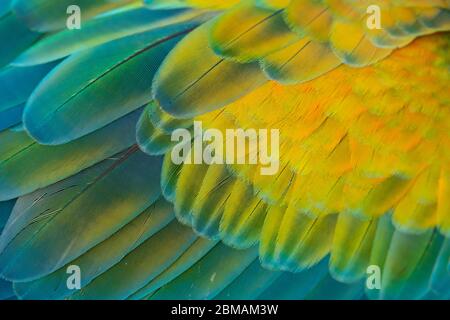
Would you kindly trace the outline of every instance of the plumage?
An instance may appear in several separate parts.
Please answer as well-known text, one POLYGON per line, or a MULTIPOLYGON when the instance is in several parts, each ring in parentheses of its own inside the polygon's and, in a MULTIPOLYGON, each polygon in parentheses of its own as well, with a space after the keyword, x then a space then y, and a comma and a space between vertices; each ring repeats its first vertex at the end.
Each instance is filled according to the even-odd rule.
POLYGON ((36 43, 16 58, 13 62, 14 65, 27 66, 45 63, 66 57, 77 52, 98 46, 105 43, 131 35, 136 34, 193 19, 201 17, 201 13, 195 10, 181 9, 154 11, 144 7, 138 7, 97 18, 86 22, 80 30, 75 31, 68 29, 64 29, 59 32, 50 35, 36 43))
MULTIPOLYGON (((450 173, 449 55, 450 3, 446 0, 361 0, 240 0, 226 1, 186 0, 17 0, 0 2, 0 63, 0 231, 0 299, 335 299, 449 299, 450 173), (206 163, 194 148, 211 146, 197 139, 196 124, 201 121, 203 133, 213 129, 226 137, 227 130, 279 130, 279 142, 275 174, 263 175, 264 163, 206 163), (191 136, 185 143, 198 162, 175 164, 171 154, 177 144, 172 135, 176 129, 186 129, 191 136), (68 5, 77 5, 82 11, 81 30, 67 30, 68 5), (67 267, 75 265, 82 269, 81 290, 67 287, 67 267), (380 9, 381 28, 371 28, 369 6, 380 9), (380 270, 380 288, 369 288, 370 270, 380 270)), ((257 151, 247 144, 244 155, 253 161, 265 151, 275 152, 267 136, 259 142, 257 151)), ((235 149, 225 150, 220 155, 234 157, 235 149)))
POLYGON ((102 127, 151 101, 151 92, 152 76, 163 59, 180 37, 191 29, 195 25, 187 23, 180 25, 170 26, 128 37, 88 50, 73 55, 53 70, 51 74, 42 81, 29 99, 24 114, 24 125, 33 137, 43 144, 63 144, 83 136, 102 127), (103 104, 95 108, 91 108, 96 99, 101 99, 103 104), (82 72, 75 69, 80 65, 91 65, 82 72), (128 86, 123 82, 123 78, 127 79, 128 86), (61 81, 70 77, 71 81, 61 81), (56 82, 64 85, 55 86, 56 82), (86 108, 83 113, 79 108, 86 108))
POLYGON ((87 18, 91 18, 97 15, 119 7, 125 5, 138 1, 132 0, 119 0, 115 1, 105 0, 94 1, 86 0, 79 0, 75 1, 65 0, 56 2, 51 0, 14 0, 11 7, 13 11, 21 20, 28 27, 32 30, 40 32, 46 32, 58 30, 64 28, 68 17, 67 12, 68 6, 75 5, 83 9, 83 15, 87 18))
POLYGON ((11 217, 0 239, 0 263, 3 277, 12 280, 33 280, 57 269, 108 237, 136 216, 160 196, 159 184, 153 175, 159 172, 160 159, 148 157, 134 147, 113 159, 104 161, 78 175, 53 185, 49 191, 39 190, 19 200, 11 217), (123 180, 126 174, 142 170, 146 166, 151 166, 153 170, 147 171, 145 175, 133 175, 133 181, 129 178, 130 186, 125 193, 117 182, 123 180), (91 210, 80 210, 87 205, 91 210), (90 224, 84 224, 86 218, 90 224), (60 231, 65 235, 61 239, 60 231), (106 217, 105 212, 110 213, 106 217))
POLYGON ((0 169, 2 173, 0 181, 1 200, 13 199, 54 183, 70 176, 126 149, 135 143, 135 128, 140 112, 138 110, 87 136, 67 144, 54 147, 40 145, 28 135, 26 131, 18 131, 11 129, 0 133, 1 140, 0 149, 0 169), (34 165, 24 170, 31 158, 34 165))

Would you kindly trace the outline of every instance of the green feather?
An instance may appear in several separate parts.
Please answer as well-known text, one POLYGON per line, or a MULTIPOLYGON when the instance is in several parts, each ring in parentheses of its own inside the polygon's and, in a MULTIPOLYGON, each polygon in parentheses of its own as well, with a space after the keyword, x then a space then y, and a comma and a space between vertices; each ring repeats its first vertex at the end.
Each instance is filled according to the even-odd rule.
POLYGON ((13 289, 13 286, 11 282, 1 279, 0 280, 0 300, 5 300, 15 296, 13 289))
POLYGON ((88 49, 105 43, 114 40, 142 32, 159 28, 198 17, 201 13, 191 10, 170 10, 156 11, 143 8, 138 8, 124 11, 90 20, 83 24, 82 28, 78 30, 65 29, 55 34, 51 34, 38 42, 14 60, 13 65, 27 66, 44 63, 62 58, 79 51, 88 49))
POLYGON ((171 141, 171 136, 162 131, 158 128, 154 126, 150 120, 149 114, 145 109, 138 122, 136 136, 137 142, 139 146, 142 150, 148 154, 153 155, 162 155, 169 151, 176 143, 171 141))
POLYGON ((0 111, 0 131, 10 128, 21 123, 22 119, 23 112, 25 105, 23 104, 19 104, 19 105, 9 108, 8 109, 4 111, 0 111))
POLYGON ((255 259, 238 277, 215 297, 215 299, 222 300, 226 300, 231 299, 235 300, 246 299, 256 299, 261 294, 281 276, 282 272, 276 272, 265 269, 261 266, 259 259, 255 259))
POLYGON ((45 32, 57 30, 66 27, 67 19, 71 16, 67 12, 68 7, 72 5, 77 5, 81 10, 82 24, 85 19, 89 19, 101 13, 121 6, 125 4, 133 2, 135 0, 117 0, 113 1, 109 0, 60 0, 56 1, 52 0, 13 0, 12 9, 17 15, 30 29, 41 32, 45 32))
POLYGON ((175 279, 182 274, 201 259, 212 249, 216 246, 217 242, 202 238, 197 238, 193 244, 186 250, 182 254, 173 264, 153 279, 146 285, 127 298, 130 299, 141 299, 153 293, 158 289, 175 279))
POLYGON ((192 28, 193 24, 186 23, 159 29, 117 40, 89 50, 73 55, 58 66, 43 80, 33 93, 29 100, 24 113, 24 126, 39 143, 55 145, 65 143, 83 136, 102 127, 145 104, 151 100, 151 86, 153 76, 165 56, 182 36, 192 28))
POLYGON ((316 287, 321 280, 328 274, 328 259, 324 259, 318 264, 310 268, 297 273, 285 272, 257 298, 263 300, 282 299, 304 299, 307 294, 316 287))
POLYGON ((15 204, 16 200, 15 199, 13 200, 0 202, 0 235, 2 231, 7 222, 8 219, 15 204))
POLYGON ((31 45, 38 39, 40 35, 27 29, 19 19, 16 16, 13 12, 9 11, 7 13, 0 17, 0 42, 1 42, 0 67, 7 65, 19 55, 23 51, 31 45))
POLYGON ((87 286, 70 297, 72 299, 124 299, 132 294, 144 286, 175 262, 195 241, 197 237, 190 228, 184 227, 178 221, 173 221, 166 227, 143 243, 128 255, 118 264, 102 275, 98 277, 87 286))
POLYGON ((0 112, 4 111, 17 105, 25 103, 28 98, 39 83, 51 69, 55 67, 58 63, 50 63, 48 64, 24 68, 18 67, 8 66, 0 70, 0 112))
POLYGON ((164 111, 178 118, 187 119, 222 107, 241 97, 249 92, 265 83, 266 79, 259 67, 258 63, 241 64, 225 60, 217 56, 211 49, 208 42, 208 32, 211 22, 207 22, 189 34, 175 47, 164 61, 155 78, 153 87, 154 97, 164 111))
POLYGON ((236 279, 254 260, 257 256, 257 251, 255 248, 244 250, 235 250, 230 248, 223 244, 217 244, 206 256, 177 278, 151 295, 149 299, 194 299, 212 299, 236 279), (192 285, 195 280, 195 286, 192 285))
POLYGON ((10 9, 10 8, 12 1, 13 0, 2 0, 4 1, 0 1, 0 17, 1 17, 7 13, 10 9))
POLYGON ((9 223, 0 239, 0 273, 4 278, 20 281, 30 281, 46 275, 58 269, 108 238, 128 223, 159 198, 160 194, 159 181, 161 158, 149 157, 134 147, 114 158, 108 159, 93 167, 79 174, 54 185, 47 189, 39 190, 18 200, 9 223))
POLYGON ((76 259, 70 262, 64 267, 45 277, 29 282, 15 283, 15 291, 21 299, 63 299, 74 293, 66 285, 67 274, 66 272, 69 265, 78 265, 82 271, 81 286, 84 287, 97 277, 105 272, 118 263, 128 254, 150 237, 158 232, 174 219, 173 206, 161 199, 160 199, 145 210, 137 217, 110 237, 76 259))
POLYGON ((0 201, 18 197, 66 178, 127 148, 135 143, 135 126, 141 110, 137 110, 132 113, 89 135, 80 139, 64 145, 52 147, 40 145, 30 138, 25 131, 11 129, 0 133, 0 201))

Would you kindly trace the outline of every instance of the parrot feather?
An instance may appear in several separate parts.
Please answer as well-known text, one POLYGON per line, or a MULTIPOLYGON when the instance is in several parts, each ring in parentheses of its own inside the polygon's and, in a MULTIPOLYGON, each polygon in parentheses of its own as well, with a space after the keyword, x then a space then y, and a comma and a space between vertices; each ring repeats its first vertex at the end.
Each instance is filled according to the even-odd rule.
POLYGON ((45 63, 59 59, 75 53, 84 50, 121 38, 135 34, 171 25, 193 19, 195 20, 201 14, 192 10, 181 9, 161 11, 155 11, 144 8, 134 8, 127 11, 120 12, 92 20, 87 21, 80 30, 74 30, 66 29, 46 37, 36 43, 14 60, 13 64, 20 66, 27 66, 45 63))
POLYGON ((189 299, 212 299, 231 283, 253 262, 258 253, 253 249, 241 250, 236 251, 223 244, 218 244, 199 261, 189 269, 176 279, 161 288, 153 294, 149 296, 149 299, 167 299, 168 297, 189 299), (201 280, 196 282, 195 288, 192 285, 192 280, 198 278, 198 274, 202 274, 201 280))
POLYGON ((299 38, 289 28, 285 23, 282 14, 282 10, 277 11, 258 7, 251 1, 243 1, 242 3, 228 10, 214 21, 209 32, 209 40, 212 48, 217 55, 242 62, 249 62, 265 56, 284 47, 297 40, 299 38))
POLYGON ((11 129, 0 133, 0 169, 2 173, 0 177, 0 200, 12 199, 44 187, 68 177, 76 173, 120 152, 135 143, 135 128, 141 109, 139 109, 101 129, 80 139, 64 145, 53 147, 40 145, 30 138, 25 131, 18 131, 11 129))
POLYGON ((66 271, 70 265, 75 265, 79 267, 83 274, 81 284, 83 287, 87 285, 97 277, 102 274, 121 261, 128 253, 132 251, 146 240, 158 232, 174 219, 172 206, 163 200, 159 199, 134 219, 107 239, 58 270, 46 276, 30 282, 19 282, 15 283, 15 290, 18 296, 22 299, 62 299, 70 296, 73 292, 66 286, 66 271))
POLYGON ((52 186, 50 191, 39 190, 19 200, 0 240, 0 270, 4 278, 24 281, 36 279, 56 270, 93 247, 113 234, 160 197, 159 181, 154 177, 160 174, 161 158, 147 156, 134 147, 114 159, 106 160, 77 176, 72 177, 52 186), (121 183, 127 181, 128 187, 123 188, 121 183))
POLYGON ((161 108, 171 115, 184 119, 220 108, 258 87, 266 81, 257 63, 240 64, 220 58, 209 48, 208 39, 208 33, 211 23, 208 22, 187 35, 171 52, 161 65, 154 79, 153 93, 161 108), (197 54, 201 54, 201 59, 197 59, 197 54), (207 91, 207 95, 201 94, 207 91))
POLYGON ((151 100, 151 89, 152 76, 165 56, 182 35, 189 31, 193 27, 190 23, 162 28, 117 40, 73 55, 58 66, 40 83, 28 101, 24 114, 24 122, 25 126, 32 136, 42 144, 63 144, 83 136, 102 127, 145 104, 151 100), (102 106, 91 107, 97 98, 102 100, 102 106), (89 64, 89 68, 78 68, 89 64))
POLYGON ((12 10, 29 28, 35 31, 42 32, 54 31, 65 27, 67 19, 67 10, 69 6, 76 5, 81 8, 83 8, 83 16, 85 19, 89 19, 97 15, 133 2, 136 0, 118 0, 114 1, 108 0, 98 0, 94 1, 88 0, 63 0, 59 1, 47 0, 14 0, 12 4, 12 10))
POLYGON ((117 264, 94 280, 88 285, 71 295, 68 299, 96 299, 100 298, 107 299, 124 299, 143 287, 151 280, 153 279, 175 262, 188 248, 194 244, 197 237, 190 228, 183 226, 176 221, 172 221, 170 224, 154 235, 147 240, 129 254, 117 264))

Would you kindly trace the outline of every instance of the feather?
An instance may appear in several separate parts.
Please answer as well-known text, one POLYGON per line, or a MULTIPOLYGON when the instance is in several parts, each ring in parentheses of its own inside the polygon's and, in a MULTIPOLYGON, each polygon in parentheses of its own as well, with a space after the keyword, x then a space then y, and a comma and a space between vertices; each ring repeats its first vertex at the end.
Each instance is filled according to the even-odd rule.
POLYGON ((259 246, 259 254, 261 262, 264 267, 272 270, 277 268, 275 253, 276 253, 277 242, 278 232, 287 208, 277 205, 270 205, 267 211, 266 216, 261 233, 260 241, 259 246))
POLYGON ((14 60, 13 64, 20 66, 27 66, 45 63, 66 57, 71 54, 97 46, 124 37, 193 19, 198 21, 199 12, 183 9, 154 11, 143 8, 137 8, 101 17, 85 22, 80 30, 73 30, 65 29, 57 33, 52 34, 40 40, 14 60))
POLYGON ((189 34, 175 47, 164 61, 154 79, 153 91, 154 97, 164 111, 175 117, 185 119, 217 109, 244 95, 263 84, 266 80, 257 63, 240 64, 225 60, 219 57, 209 48, 208 39, 208 31, 211 23, 207 22, 189 34))
POLYGON ((260 233, 264 223, 268 206, 261 198, 255 197, 253 189, 246 183, 238 180, 234 184, 229 197, 226 201, 222 218, 221 218, 219 231, 223 242, 235 248, 248 248, 259 242, 260 233))
POLYGON ((167 53, 179 39, 183 35, 191 29, 193 24, 184 24, 159 29, 117 40, 89 50, 73 55, 58 66, 43 80, 33 93, 28 102, 24 114, 24 123, 31 136, 42 144, 63 144, 83 136, 102 127, 145 104, 151 100, 151 90, 152 76, 167 53), (101 100, 101 106, 95 102, 101 100))
POLYGON ((437 197, 438 201, 437 212, 437 221, 440 229, 442 233, 449 237, 450 237, 450 200, 448 196, 450 192, 450 170, 444 166, 441 170, 441 174, 439 179, 437 197))
POLYGON ((325 73, 330 71, 338 66, 341 62, 327 44, 322 44, 307 38, 305 38, 285 48, 265 57, 261 61, 261 67, 269 78, 278 82, 285 84, 289 84, 300 83, 315 79, 325 73))
MULTIPOLYGON (((196 196, 203 184, 203 180, 207 174, 208 166, 204 164, 198 165, 192 165, 184 164, 180 169, 176 169, 176 175, 169 174, 165 174, 161 177, 172 179, 166 181, 162 180, 162 185, 167 186, 165 189, 170 186, 172 180, 176 183, 174 200, 175 213, 180 222, 187 224, 191 224, 193 222, 192 211, 192 207, 196 199, 196 196)), ((166 155, 166 161, 172 158, 168 155, 166 155)))
MULTIPOLYGON (((382 272, 385 264, 387 253, 389 249, 395 229, 392 223, 391 218, 391 212, 379 218, 377 228, 374 238, 372 247, 370 255, 369 265, 374 266, 378 266, 382 272)), ((379 299, 380 289, 373 290, 375 289, 370 290, 366 285, 366 296, 370 299, 379 299)))
POLYGON ((329 252, 333 243, 333 238, 337 215, 332 214, 319 217, 312 217, 307 214, 288 208, 282 220, 276 241, 273 265, 274 264, 282 270, 287 270, 293 272, 297 272, 305 268, 308 268, 320 262, 329 252))
POLYGON ((393 221, 397 228, 420 233, 436 226, 437 220, 437 214, 436 210, 437 206, 437 195, 436 188, 440 174, 440 170, 439 166, 434 168, 431 168, 420 174, 406 196, 398 203, 393 215, 393 221))
POLYGON ((58 269, 112 235, 160 197, 159 181, 154 178, 159 176, 160 172, 161 159, 148 156, 131 147, 127 152, 123 153, 115 160, 106 160, 78 175, 53 185, 49 190, 39 190, 19 200, 0 240, 0 266, 1 274, 4 278, 22 281, 30 281, 48 274, 58 269), (123 183, 128 184, 124 188, 123 183))
POLYGON ((2 131, 9 128, 19 124, 22 120, 23 111, 25 106, 24 104, 22 104, 9 108, 4 111, 0 111, 0 131, 2 131))
POLYGON ((6 224, 9 217, 15 204, 16 200, 14 199, 15 200, 4 201, 0 202, 0 234, 1 234, 3 229, 6 224))
POLYGON ((447 237, 441 247, 440 251, 437 257, 432 273, 430 281, 430 286, 431 290, 438 296, 445 297, 446 295, 449 296, 450 286, 450 272, 449 268, 450 254, 450 241, 447 237))
POLYGON ((7 13, 10 9, 12 1, 13 0, 5 0, 1 2, 0 3, 0 17, 1 17, 7 13))
POLYGON ((67 275, 66 271, 70 265, 75 265, 79 267, 82 273, 81 286, 85 287, 96 278, 117 264, 127 255, 148 239, 165 227, 174 219, 173 211, 173 207, 162 199, 159 199, 134 219, 107 239, 58 270, 46 276, 30 282, 21 282, 15 283, 15 290, 18 296, 22 299, 63 299, 73 294, 73 291, 67 287, 66 283, 67 275))
POLYGON ((291 0, 287 8, 285 16, 286 20, 292 29, 297 32, 301 36, 308 36, 314 39, 323 42, 328 40, 333 19, 333 14, 328 6, 323 1, 303 0, 291 0))
POLYGON ((87 286, 71 295, 70 299, 119 299, 124 299, 140 289, 166 269, 180 257, 195 241, 197 237, 190 228, 184 227, 175 220, 166 227, 143 243, 113 267, 105 273, 98 277, 87 286))
POLYGON ((317 299, 326 300, 358 300, 364 297, 364 289, 363 280, 355 283, 349 284, 342 283, 337 281, 328 274, 318 285, 305 296, 305 300, 319 300, 317 299))
POLYGON ((8 109, 25 103, 35 88, 48 72, 55 67, 58 63, 50 63, 44 65, 22 68, 9 66, 4 68, 0 71, 0 112, 4 111, 8 109))
POLYGON ((282 10, 276 11, 255 6, 254 1, 243 1, 242 3, 228 10, 216 19, 211 26, 209 36, 209 40, 212 48, 217 55, 242 62, 248 62, 256 60, 263 57, 292 43, 299 38, 293 33, 285 23, 283 17, 282 10))
POLYGON ((154 126, 150 119, 149 114, 145 109, 140 118, 137 124, 136 140, 141 150, 145 152, 150 155, 162 155, 169 151, 175 144, 175 143, 171 141, 171 136, 167 134, 158 128, 154 126))
POLYGON ((12 283, 2 279, 0 279, 0 300, 6 300, 10 298, 15 296, 12 283))
POLYGON ((222 244, 219 244, 207 254, 207 255, 179 277, 173 281, 164 286, 153 294, 149 296, 149 299, 156 300, 163 300, 169 298, 174 299, 181 298, 190 300, 193 299, 212 299, 237 278, 253 262, 257 255, 257 251, 253 249, 241 250, 234 250, 222 244), (192 285, 193 279, 198 279, 193 287, 192 285), (201 278, 197 277, 201 274, 201 278))
POLYGON ((160 106, 154 101, 147 107, 149 119, 153 125, 165 133, 170 134, 174 131, 181 128, 189 129, 193 124, 192 119, 178 119, 174 117, 162 110, 160 106))
POLYGON ((30 138, 25 131, 17 131, 12 129, 0 133, 0 200, 12 199, 57 182, 120 152, 135 143, 135 126, 141 110, 136 111, 85 137, 68 144, 52 147, 40 145, 30 138))
POLYGON ((193 228, 200 234, 209 238, 218 239, 220 221, 221 221, 226 204, 230 197, 235 181, 227 170, 225 165, 209 165, 206 174, 201 182, 201 186, 195 194, 195 198, 191 210, 193 228))
POLYGON ((239 300, 244 299, 251 300, 255 299, 264 292, 278 279, 282 276, 282 272, 270 271, 261 267, 259 259, 256 259, 230 284, 223 290, 213 298, 217 300, 239 300))
POLYGON ((13 12, 9 11, 7 13, 0 17, 0 40, 2 44, 2 52, 0 56, 0 68, 10 63, 23 51, 33 44, 40 36, 40 34, 31 31, 23 25, 13 12), (10 31, 14 29, 14 33, 10 31))
POLYGON ((154 278, 143 287, 128 297, 127 299, 142 299, 152 294, 160 288, 175 279, 186 271, 205 256, 210 251, 217 245, 217 241, 212 241, 208 239, 199 237, 195 241, 188 249, 184 251, 178 259, 171 265, 156 277, 154 278))
MULTIPOLYGON (((402 288, 396 296, 396 299, 407 300, 415 300, 420 299, 426 295, 431 289, 431 276, 436 262, 436 258, 441 250, 444 238, 436 232, 433 237, 427 249, 423 254, 419 262, 417 263, 413 272, 405 282, 402 288)), ((440 281, 448 283, 450 276, 449 274, 445 275, 441 275, 440 281)), ((389 295, 389 299, 394 296, 389 295)))
POLYGON ((328 259, 323 259, 319 264, 310 268, 297 273, 285 272, 257 298, 261 300, 268 300, 279 299, 283 300, 304 299, 311 290, 313 290, 328 273, 328 259))
POLYGON ((30 29, 41 32, 53 31, 64 28, 68 17, 67 10, 69 6, 76 5, 82 9, 83 19, 89 19, 99 14, 126 4, 132 3, 135 0, 118 0, 114 1, 106 0, 99 0, 95 1, 87 0, 63 0, 59 1, 45 0, 15 0, 12 4, 12 9, 15 13, 30 29))
POLYGON ((421 234, 416 234, 406 233, 399 230, 396 230, 393 235, 389 250, 387 254, 382 273, 382 286, 380 294, 380 299, 394 299, 400 295, 403 288, 408 279, 413 275, 416 268, 426 256, 428 251, 433 244, 433 240, 436 236, 432 230, 429 230, 421 234))
POLYGON ((377 221, 374 219, 365 219, 354 216, 349 213, 341 213, 337 222, 331 255, 330 266, 330 271, 333 277, 339 281, 348 283, 353 282, 363 277, 366 273, 369 263, 372 246, 373 241, 377 227, 377 221))
POLYGON ((164 8, 192 7, 197 8, 220 9, 227 8, 235 4, 241 0, 214 1, 204 0, 144 0, 145 3, 151 8, 159 9, 164 8))
POLYGON ((173 203, 175 203, 176 186, 180 173, 182 169, 183 165, 175 165, 170 156, 166 155, 164 158, 163 163, 161 177, 161 188, 164 198, 173 203))
POLYGON ((357 24, 345 22, 335 22, 332 28, 330 38, 330 43, 334 53, 340 58, 342 62, 355 67, 361 67, 369 65, 386 58, 393 50, 386 48, 376 48, 357 24))

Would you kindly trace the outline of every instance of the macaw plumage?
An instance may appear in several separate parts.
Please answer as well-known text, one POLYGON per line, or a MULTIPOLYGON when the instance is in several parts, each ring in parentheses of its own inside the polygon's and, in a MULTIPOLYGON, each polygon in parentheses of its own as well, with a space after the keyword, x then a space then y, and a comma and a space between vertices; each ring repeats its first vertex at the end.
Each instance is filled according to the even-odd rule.
POLYGON ((450 299, 450 69, 450 2, 446 0, 242 0, 224 1, 186 0, 60 0, 8 0, 0 3, 0 38, 4 44, 0 57, 0 228, 0 298, 33 299, 450 299), (182 127, 192 132, 195 121, 201 121, 204 129, 279 129, 279 171, 274 175, 261 174, 262 164, 225 163, 175 164, 171 157, 173 132, 182 127), (83 19, 81 30, 66 29, 67 6, 79 5, 83 19), (81 289, 74 291, 66 286, 68 266, 77 265, 82 271, 81 289), (381 288, 366 287, 367 269, 376 265, 381 271, 381 288), (369 28, 370 5, 380 9, 381 28, 369 28))

